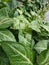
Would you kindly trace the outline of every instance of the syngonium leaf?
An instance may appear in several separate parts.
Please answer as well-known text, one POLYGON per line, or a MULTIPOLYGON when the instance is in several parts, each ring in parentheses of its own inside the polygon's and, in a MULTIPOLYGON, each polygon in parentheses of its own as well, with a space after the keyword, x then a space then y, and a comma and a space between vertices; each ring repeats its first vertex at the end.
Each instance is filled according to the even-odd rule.
MULTIPOLYGON (((9 30, 5 29, 4 30, 0 30, 0 42, 1 42, 2 41, 14 41, 15 42, 16 41, 13 35, 9 30)), ((2 44, 0 43, 0 60, 0 65, 9 65, 9 60, 6 54, 6 51, 4 54, 4 48, 2 52, 2 44), (3 55, 3 56, 2 57, 2 55, 3 55)))
POLYGON ((16 18, 13 18, 16 20, 12 23, 14 24, 10 27, 13 29, 20 29, 20 20, 16 18))
POLYGON ((12 23, 14 24, 10 27, 13 29, 26 29, 28 27, 29 23, 29 22, 23 15, 18 15, 16 18, 14 17, 15 22, 12 23))
POLYGON ((3 50, 1 46, 0 47, 0 65, 10 65, 9 62, 9 60, 6 54, 3 50))
POLYGON ((0 30, 0 41, 16 41, 14 36, 9 30, 5 29, 4 30, 0 30))
POLYGON ((35 48, 35 49, 39 54, 43 51, 47 49, 48 40, 42 40, 40 41, 36 44, 34 48, 35 48))
POLYGON ((41 65, 49 65, 49 50, 46 50, 44 51, 39 55, 38 60, 38 64, 41 65))
POLYGON ((12 15, 8 13, 10 13, 10 9, 6 7, 5 7, 1 9, 0 10, 0 29, 4 29, 7 28, 12 25, 12 24, 15 20, 13 18, 9 18, 9 15, 12 15))
POLYGON ((30 47, 26 46, 23 44, 15 42, 2 42, 1 41, 2 47, 6 53, 10 61, 11 65, 33 65, 33 62, 34 58, 33 60, 34 54, 34 53, 30 47))
POLYGON ((0 17, 4 16, 9 17, 8 14, 10 10, 8 9, 10 8, 5 7, 3 8, 1 8, 0 11, 0 17))
POLYGON ((31 34, 26 32, 26 33, 23 34, 23 33, 19 31, 19 36, 18 34, 19 41, 20 43, 24 43, 24 45, 27 45, 32 47, 33 49, 34 44, 34 40, 32 39, 32 35, 31 34))
POLYGON ((4 29, 9 27, 10 25, 11 27, 12 22, 13 24, 14 19, 7 17, 0 17, 0 29, 4 29))
POLYGON ((37 20, 33 21, 29 24, 29 26, 30 28, 38 32, 42 32, 40 30, 40 26, 37 20))

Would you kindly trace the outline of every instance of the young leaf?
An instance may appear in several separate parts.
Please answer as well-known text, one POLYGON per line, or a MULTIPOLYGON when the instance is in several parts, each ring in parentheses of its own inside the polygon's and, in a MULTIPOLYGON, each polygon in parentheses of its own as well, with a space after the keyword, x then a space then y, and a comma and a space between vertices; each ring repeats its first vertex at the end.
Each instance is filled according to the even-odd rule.
POLYGON ((25 46, 28 46, 33 48, 34 44, 34 40, 32 38, 31 34, 27 33, 25 34, 21 33, 23 34, 19 33, 19 41, 20 43, 24 43, 25 46))
POLYGON ((48 40, 42 40, 40 41, 36 44, 34 48, 35 48, 35 49, 39 54, 43 51, 47 49, 48 40))
POLYGON ((30 28, 38 32, 40 32, 40 27, 38 21, 32 21, 30 25, 29 26, 30 28))
POLYGON ((23 30, 27 28, 29 23, 27 19, 22 15, 18 16, 16 17, 18 18, 14 18, 15 22, 13 22, 13 26, 10 28, 17 29, 23 29, 23 30))

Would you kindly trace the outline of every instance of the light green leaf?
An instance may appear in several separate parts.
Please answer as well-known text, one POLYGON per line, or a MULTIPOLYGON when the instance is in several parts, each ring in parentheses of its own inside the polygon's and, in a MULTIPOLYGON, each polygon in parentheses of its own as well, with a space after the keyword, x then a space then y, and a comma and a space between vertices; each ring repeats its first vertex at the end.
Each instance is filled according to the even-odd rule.
POLYGON ((14 42, 16 43, 12 42, 0 42, 2 43, 2 47, 8 56, 10 61, 11 65, 33 65, 33 61, 34 53, 30 47, 26 46, 23 46, 25 45, 20 43, 14 42))
POLYGON ((14 21, 12 26, 10 27, 13 29, 23 29, 23 30, 27 28, 29 23, 27 19, 22 15, 18 16, 16 16, 18 17, 13 19, 16 21, 14 21))
POLYGON ((35 48, 35 49, 39 54, 43 51, 47 49, 48 40, 42 40, 40 41, 36 44, 34 48, 35 48))
POLYGON ((33 48, 34 44, 34 39, 33 41, 32 37, 30 33, 27 33, 23 34, 23 33, 19 31, 19 36, 18 36, 20 44, 21 43, 25 43, 23 44, 29 46, 33 48))
POLYGON ((38 16, 36 12, 32 11, 30 12, 32 16, 38 16))
POLYGON ((43 25, 40 26, 42 27, 47 31, 49 32, 49 26, 43 24, 43 25))
POLYGON ((26 27, 25 23, 20 21, 19 19, 15 18, 14 17, 15 22, 14 20, 12 27, 11 25, 11 28, 16 29, 25 29, 26 28, 25 25, 26 27))
POLYGON ((8 30, 7 29, 5 30, 0 30, 0 41, 16 41, 13 34, 8 30))
POLYGON ((32 21, 30 25, 29 26, 30 28, 38 32, 40 32, 40 26, 38 22, 39 21, 32 21))

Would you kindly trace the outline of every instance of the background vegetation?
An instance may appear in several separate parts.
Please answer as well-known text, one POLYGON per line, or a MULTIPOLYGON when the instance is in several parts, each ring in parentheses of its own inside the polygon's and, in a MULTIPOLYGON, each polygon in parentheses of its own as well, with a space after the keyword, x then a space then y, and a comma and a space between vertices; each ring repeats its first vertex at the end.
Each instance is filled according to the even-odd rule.
MULTIPOLYGON (((49 0, 0 0, 0 65, 49 65, 49 20, 45 20, 45 13, 49 10, 49 0)), ((49 18, 49 16, 46 16, 47 17, 49 18)))

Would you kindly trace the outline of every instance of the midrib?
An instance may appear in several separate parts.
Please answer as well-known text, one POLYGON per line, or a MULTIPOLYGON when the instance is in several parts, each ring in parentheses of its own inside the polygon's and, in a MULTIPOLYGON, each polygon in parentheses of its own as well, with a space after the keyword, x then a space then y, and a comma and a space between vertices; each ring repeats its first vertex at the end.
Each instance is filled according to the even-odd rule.
POLYGON ((12 41, 13 39, 1 32, 0 33, 1 34, 5 36, 5 37, 12 41))
POLYGON ((23 54, 19 51, 13 47, 11 46, 13 45, 8 44, 10 48, 11 48, 15 51, 13 52, 17 52, 19 54, 28 61, 29 64, 33 65, 33 63, 28 59, 30 58, 28 58, 23 54))

